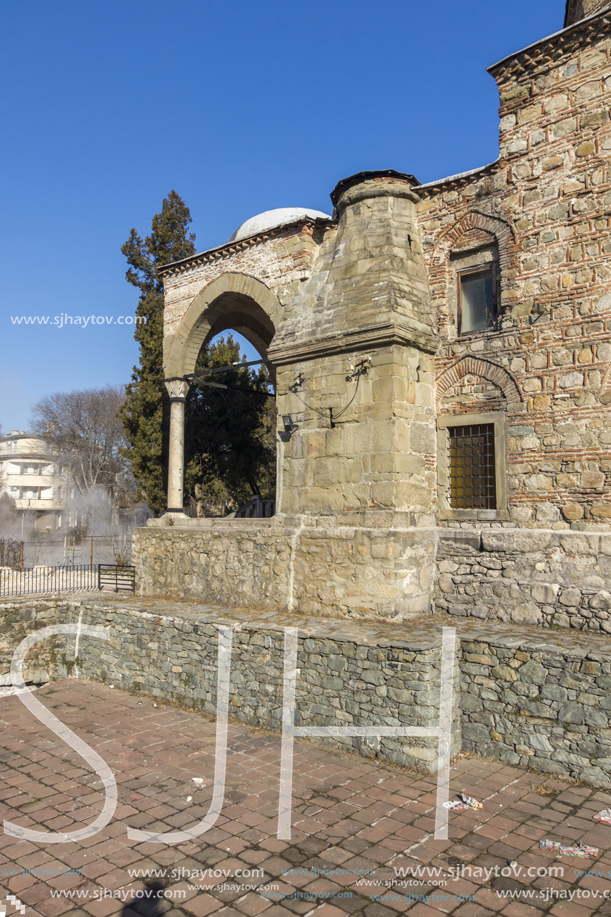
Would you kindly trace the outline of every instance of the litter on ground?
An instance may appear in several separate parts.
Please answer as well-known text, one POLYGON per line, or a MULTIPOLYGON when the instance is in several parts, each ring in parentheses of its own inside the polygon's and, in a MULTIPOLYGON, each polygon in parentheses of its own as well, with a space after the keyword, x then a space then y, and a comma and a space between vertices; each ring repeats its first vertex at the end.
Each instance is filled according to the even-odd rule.
POLYGON ((544 839, 539 842, 539 848, 558 851, 560 855, 575 856, 583 858, 593 858, 597 857, 599 853, 599 849, 592 846, 580 843, 575 846, 566 846, 557 841, 553 841, 549 839, 544 839))
POLYGON ((483 808, 483 805, 474 798, 463 792, 458 794, 458 799, 446 801, 447 802, 442 803, 443 807, 455 811, 461 811, 472 808, 483 808))
POLYGON ((481 803, 473 797, 467 794, 464 791, 458 794, 459 798, 462 802, 467 804, 470 808, 483 808, 483 804, 481 803))
POLYGON ((595 820, 608 825, 611 825, 611 808, 604 808, 592 817, 595 820))

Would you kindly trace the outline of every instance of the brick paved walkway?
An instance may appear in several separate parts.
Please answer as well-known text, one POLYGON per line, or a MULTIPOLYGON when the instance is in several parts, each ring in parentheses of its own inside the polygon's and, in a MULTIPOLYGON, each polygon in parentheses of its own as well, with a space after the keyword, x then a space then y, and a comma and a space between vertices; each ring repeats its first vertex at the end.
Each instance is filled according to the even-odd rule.
MULTIPOLYGON (((293 834, 290 843, 276 838, 280 749, 279 736, 241 726, 230 726, 225 804, 216 825, 200 838, 174 846, 128 841, 127 827, 173 832, 196 823, 207 814, 213 778, 215 722, 96 684, 73 680, 45 687, 35 695, 100 754, 116 774, 120 798, 113 820, 98 834, 79 843, 37 844, 0 834, 0 892, 7 917, 19 912, 10 893, 26 905, 26 917, 134 915, 267 915, 315 914, 324 917, 343 914, 388 917, 407 912, 414 917, 432 917, 436 913, 470 917, 500 914, 511 917, 610 915, 611 875, 611 827, 592 821, 592 814, 611 803, 611 795, 477 759, 461 758, 452 770, 451 794, 465 789, 484 802, 484 809, 450 814, 450 841, 432 840, 436 780, 301 741, 295 747, 293 834), (559 857, 537 846, 544 836, 570 844, 582 841, 600 847, 598 860, 559 857), (395 869, 433 867, 439 875, 398 878, 395 869), (518 862, 510 877, 500 875, 510 860, 518 862), (554 866, 557 875, 527 875, 554 866), (135 871, 145 871, 147 878, 135 878, 135 871)), ((37 830, 70 831, 92 822, 104 803, 100 781, 79 757, 37 721, 14 696, 0 699, 3 747, 0 751, 2 817, 37 830)))

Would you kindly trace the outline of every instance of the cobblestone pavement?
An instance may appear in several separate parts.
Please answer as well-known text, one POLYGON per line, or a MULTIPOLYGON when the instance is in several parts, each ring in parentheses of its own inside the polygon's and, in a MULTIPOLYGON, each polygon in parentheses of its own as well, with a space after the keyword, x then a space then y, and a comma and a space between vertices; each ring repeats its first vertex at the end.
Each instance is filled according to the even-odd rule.
MULTIPOLYGON (((213 782, 215 723, 208 718, 85 681, 73 680, 46 686, 35 695, 104 758, 116 776, 120 798, 113 819, 100 832, 80 842, 34 843, 0 833, 0 914, 19 914, 21 901, 27 917, 135 915, 267 915, 293 915, 389 917, 401 913, 424 917, 439 913, 467 917, 501 914, 510 917, 611 915, 611 827, 591 820, 596 811, 611 804, 611 794, 474 758, 460 758, 452 770, 451 795, 464 789, 483 802, 483 809, 450 813, 450 840, 433 840, 436 780, 305 741, 295 743, 293 832, 290 842, 277 839, 280 736, 244 726, 230 726, 225 802, 215 826, 200 838, 173 846, 128 840, 127 827, 171 832, 192 826, 207 814, 213 782), (567 844, 587 843, 600 848, 597 859, 580 859, 538 849, 543 837, 567 844)), ((16 696, 0 698, 3 747, 0 751, 0 791, 4 818, 35 830, 72 831, 92 822, 103 806, 102 782, 80 758, 34 718, 16 696)))

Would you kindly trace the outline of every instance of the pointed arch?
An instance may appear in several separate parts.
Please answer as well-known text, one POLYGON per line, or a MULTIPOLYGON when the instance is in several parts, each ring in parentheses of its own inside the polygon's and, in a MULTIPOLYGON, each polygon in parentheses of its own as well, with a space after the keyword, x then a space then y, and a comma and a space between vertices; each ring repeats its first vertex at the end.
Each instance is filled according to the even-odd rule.
POLYGON ((501 267, 504 266, 503 257, 507 259, 508 266, 512 248, 516 241, 516 235, 515 230, 511 224, 503 219, 478 210, 473 210, 466 213, 447 228, 440 236, 434 249, 433 256, 434 260, 444 259, 448 251, 456 247, 461 239, 467 232, 479 229, 493 236, 498 244, 501 267))
POLYGON ((245 336, 265 359, 280 318, 281 306, 275 294, 261 281, 249 275, 239 273, 227 272, 211 282, 198 292, 188 307, 174 335, 164 337, 164 371, 167 378, 184 376, 193 372, 201 347, 217 334, 225 330, 232 329, 245 336))
POLYGON ((437 380, 436 389, 437 404, 439 405, 447 390, 467 375, 476 375, 489 381, 500 389, 508 403, 522 402, 523 398, 519 387, 513 376, 503 367, 496 363, 467 355, 458 360, 444 371, 437 380))

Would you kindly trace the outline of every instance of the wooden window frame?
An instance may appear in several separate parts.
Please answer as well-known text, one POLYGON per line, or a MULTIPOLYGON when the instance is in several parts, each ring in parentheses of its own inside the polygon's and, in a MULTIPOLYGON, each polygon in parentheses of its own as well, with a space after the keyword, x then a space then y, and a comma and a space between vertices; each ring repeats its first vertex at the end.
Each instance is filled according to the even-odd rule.
POLYGON ((458 337, 466 337, 471 335, 485 333, 496 329, 498 318, 498 293, 497 289, 498 279, 497 262, 494 260, 489 262, 485 262, 480 265, 474 266, 457 271, 457 331, 458 337), (483 273, 489 270, 492 276, 492 298, 493 320, 486 328, 477 330, 467 331, 463 331, 462 326, 462 277, 478 273, 483 273))
POLYGON ((509 521, 507 482, 507 466, 506 451, 507 447, 506 424, 506 414, 499 412, 476 414, 444 415, 437 418, 438 458, 438 519, 445 521, 509 521), (463 509, 453 508, 450 503, 450 490, 449 427, 494 424, 496 509, 487 509, 475 508, 463 509))

